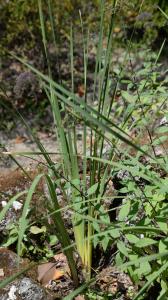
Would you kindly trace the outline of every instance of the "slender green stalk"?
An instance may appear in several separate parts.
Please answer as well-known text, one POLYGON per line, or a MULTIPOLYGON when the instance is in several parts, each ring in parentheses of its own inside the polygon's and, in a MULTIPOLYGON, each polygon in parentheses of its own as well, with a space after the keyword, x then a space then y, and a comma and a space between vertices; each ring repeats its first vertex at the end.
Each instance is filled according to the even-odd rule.
MULTIPOLYGON (((58 203, 57 196, 55 191, 55 187, 51 179, 47 174, 46 177, 48 188, 52 203, 50 204, 52 205, 51 212, 54 210, 56 211, 54 215, 53 214, 53 219, 55 223, 56 228, 59 241, 61 242, 63 248, 65 248, 71 245, 71 242, 65 227, 61 214, 59 210, 60 208, 58 203)), ((64 252, 67 258, 71 272, 73 280, 75 285, 78 286, 78 277, 77 273, 76 266, 73 256, 73 248, 68 248, 70 249, 64 250, 64 252)))

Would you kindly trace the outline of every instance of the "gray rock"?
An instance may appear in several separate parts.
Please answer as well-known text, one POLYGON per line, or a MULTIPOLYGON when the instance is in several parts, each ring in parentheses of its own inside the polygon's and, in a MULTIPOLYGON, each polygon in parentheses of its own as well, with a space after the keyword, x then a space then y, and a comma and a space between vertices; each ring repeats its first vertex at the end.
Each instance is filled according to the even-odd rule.
POLYGON ((11 284, 6 287, 0 291, 0 300, 52 300, 53 298, 53 296, 46 291, 46 290, 31 279, 27 277, 25 277, 23 278, 15 281, 11 284))

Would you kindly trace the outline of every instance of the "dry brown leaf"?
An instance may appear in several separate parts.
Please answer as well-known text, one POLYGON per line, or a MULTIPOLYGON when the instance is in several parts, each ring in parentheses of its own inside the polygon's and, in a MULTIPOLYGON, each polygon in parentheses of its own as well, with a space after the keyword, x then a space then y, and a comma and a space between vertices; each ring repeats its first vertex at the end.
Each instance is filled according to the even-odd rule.
POLYGON ((84 295, 78 295, 76 298, 75 296, 75 300, 85 300, 85 299, 84 295))
POLYGON ((19 136, 18 135, 15 139, 15 144, 19 144, 24 142, 26 140, 25 137, 19 136))
POLYGON ((78 92, 77 90, 79 97, 83 97, 85 93, 85 90, 84 85, 79 85, 78 88, 78 92))
POLYGON ((38 268, 38 281, 42 283, 44 286, 48 284, 51 280, 56 280, 60 278, 64 275, 65 272, 64 269, 58 268, 56 268, 56 264, 54 263, 44 263, 46 264, 39 265, 38 268))
POLYGON ((68 275, 70 274, 70 270, 68 264, 66 256, 62 253, 61 253, 54 256, 55 261, 54 263, 52 262, 45 263, 38 266, 38 281, 42 283, 44 286, 48 284, 51 280, 57 280, 66 274, 68 275))

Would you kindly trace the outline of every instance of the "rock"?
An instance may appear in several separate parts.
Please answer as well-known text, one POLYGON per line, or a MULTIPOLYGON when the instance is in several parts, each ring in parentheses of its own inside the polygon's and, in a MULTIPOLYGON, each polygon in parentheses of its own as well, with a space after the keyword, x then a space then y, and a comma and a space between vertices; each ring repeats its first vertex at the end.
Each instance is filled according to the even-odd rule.
MULTIPOLYGON (((34 279, 37 278, 34 268, 30 271, 26 272, 26 275, 22 275, 26 277, 23 277, 19 278, 14 281, 6 286, 6 287, 0 290, 0 300, 51 300, 53 299, 53 295, 46 290, 46 289, 42 287, 34 280, 28 277, 28 276, 32 276, 34 279)), ((0 251, 0 271, 1 269, 0 277, 0 281, 4 280, 5 279, 12 275, 17 274, 15 273, 19 270, 26 268, 29 264, 30 262, 26 259, 20 259, 19 262, 19 266, 18 263, 18 256, 14 252, 9 250, 5 248, 1 248, 0 251)))
POLYGON ((50 300, 54 299, 52 295, 46 290, 31 279, 27 277, 24 277, 24 278, 17 280, 10 284, 0 291, 0 299, 3 300, 50 300))
MULTIPOLYGON (((0 277, 0 281, 1 280, 9 276, 10 276, 16 272, 18 268, 18 256, 14 252, 9 250, 5 248, 0 248, 0 269, 2 269, 4 273, 4 278, 0 277)), ((21 266, 23 262, 23 259, 20 259, 19 266, 21 266)))

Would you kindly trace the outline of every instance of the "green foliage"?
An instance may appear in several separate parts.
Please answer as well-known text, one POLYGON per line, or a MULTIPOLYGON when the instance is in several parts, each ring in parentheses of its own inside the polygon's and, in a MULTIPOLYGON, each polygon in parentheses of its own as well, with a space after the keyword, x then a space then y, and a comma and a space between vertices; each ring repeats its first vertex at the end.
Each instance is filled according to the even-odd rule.
MULTIPOLYGON (((0 8, 1 18, 0 23, 1 27, 0 32, 1 40, 0 49, 0 53, 4 55, 6 48, 9 50, 19 48, 22 53, 26 50, 32 49, 34 47, 41 47, 41 33, 40 26, 38 5, 38 1, 34 0, 27 1, 25 0, 18 0, 8 1, 2 0, 0 4, 0 8)), ((69 0, 59 1, 55 0, 50 2, 51 7, 54 18, 54 25, 60 37, 61 32, 63 36, 67 36, 70 22, 74 23, 79 24, 79 8, 82 12, 83 17, 91 18, 88 15, 89 10, 94 8, 98 4, 96 0, 92 1, 92 4, 87 5, 81 0, 69 0)), ((46 22, 46 29, 49 36, 51 32, 51 25, 47 19, 46 22)), ((48 3, 44 7, 46 17, 48 14, 48 3)))
MULTIPOLYGON (((28 1, 24 0, 18 0, 8 1, 2 0, 0 6, 1 17, 0 26, 1 24, 0 34, 1 38, 0 53, 4 53, 6 47, 9 49, 22 46, 21 51, 31 49, 35 47, 41 46, 41 37, 39 17, 38 4, 36 0, 32 0, 28 1)), ((149 44, 159 38, 161 31, 166 38, 166 19, 158 10, 157 5, 166 13, 168 13, 168 6, 166 2, 158 0, 154 3, 153 0, 143 2, 140 13, 139 11, 141 3, 137 0, 133 0, 129 3, 125 3, 123 0, 119 0, 116 7, 117 17, 117 22, 116 27, 119 27, 123 36, 132 30, 135 23, 135 27, 139 33, 140 40, 143 36, 143 41, 149 44), (124 30, 123 29, 123 20, 125 21, 124 30)), ((51 7, 54 18, 54 23, 57 33, 57 37, 59 40, 60 33, 64 36, 69 36, 69 24, 72 22, 75 26, 80 26, 79 15, 79 10, 81 10, 84 23, 89 25, 97 30, 99 18, 95 16, 94 10, 99 6, 99 1, 95 0, 86 3, 81 0, 69 0, 57 1, 55 0, 50 2, 51 7)), ((111 1, 107 0, 105 5, 106 25, 108 25, 112 6, 111 1)), ((46 27, 49 36, 51 33, 51 25, 46 18, 46 27)), ((48 14, 47 2, 44 9, 46 17, 48 14)), ((121 34, 116 33, 116 37, 121 38, 121 34)))
POLYGON ((23 0, 15 1, 1 1, 0 7, 1 13, 1 25, 3 29, 1 32, 1 46, 0 51, 4 50, 7 45, 8 49, 12 48, 16 45, 20 46, 22 43, 26 49, 30 49, 34 46, 36 41, 35 36, 38 38, 39 29, 39 25, 38 10, 37 3, 35 0, 31 0, 28 2, 23 0))
MULTIPOLYGON (((157 0, 153 1, 153 0, 144 1, 134 0, 126 2, 122 0, 117 2, 117 23, 114 25, 116 26, 115 35, 118 41, 121 43, 121 38, 124 38, 125 43, 132 37, 132 40, 141 44, 151 45, 153 42, 157 47, 161 45, 163 39, 167 37, 168 30, 167 29, 167 22, 164 16, 160 12, 158 7, 160 7, 167 15, 168 11, 168 6, 167 1, 157 0), (133 31, 134 32, 133 37, 132 35, 133 31)), ((110 6, 110 1, 107 1, 107 7, 110 6)))
MULTIPOLYGON (((167 178, 161 178, 158 173, 149 170, 150 182, 141 187, 135 178, 136 174, 137 164, 134 159, 132 162, 134 175, 130 177, 123 183, 125 187, 121 190, 127 194, 126 200, 131 202, 131 209, 127 213, 125 220, 131 224, 129 232, 123 236, 124 240, 124 244, 120 242, 117 244, 120 255, 120 261, 117 257, 116 263, 122 266, 125 261, 129 260, 128 271, 133 280, 137 283, 144 278, 147 280, 146 287, 147 289, 154 279, 161 283, 167 281, 168 275, 164 264, 168 264, 166 257, 161 258, 162 253, 167 253, 168 248, 167 237, 168 231, 166 217, 168 207, 166 201, 168 193, 167 184, 167 178), (149 261, 151 254, 158 254, 158 258, 153 261, 149 261), (144 261, 137 261, 144 256, 144 261), (135 233, 133 229, 134 225, 137 229, 135 233), (155 228, 158 228, 160 232, 154 231, 155 228)), ((164 284, 161 291, 166 297, 168 291, 164 284)), ((146 169, 138 164, 143 170, 146 174, 146 169)), ((160 299, 160 295, 159 297, 156 299, 160 299)), ((134 299, 139 299, 138 297, 134 299)), ((167 163, 166 168, 167 170, 167 163)))
MULTIPOLYGON (((26 256, 30 258, 30 259, 34 258, 36 261, 42 259, 46 260, 46 258, 49 258, 54 256, 54 247, 56 244, 58 240, 56 236, 57 235, 51 235, 49 234, 49 230, 47 230, 46 226, 34 225, 32 226, 26 230, 22 240, 21 246, 21 250, 20 252, 21 256, 26 256), (47 245, 46 243, 47 240, 47 245)), ((5 247, 15 246, 17 243, 19 230, 17 222, 16 224, 10 224, 5 228, 8 232, 8 234, 6 238, 6 242, 2 243, 2 246, 5 247)))

